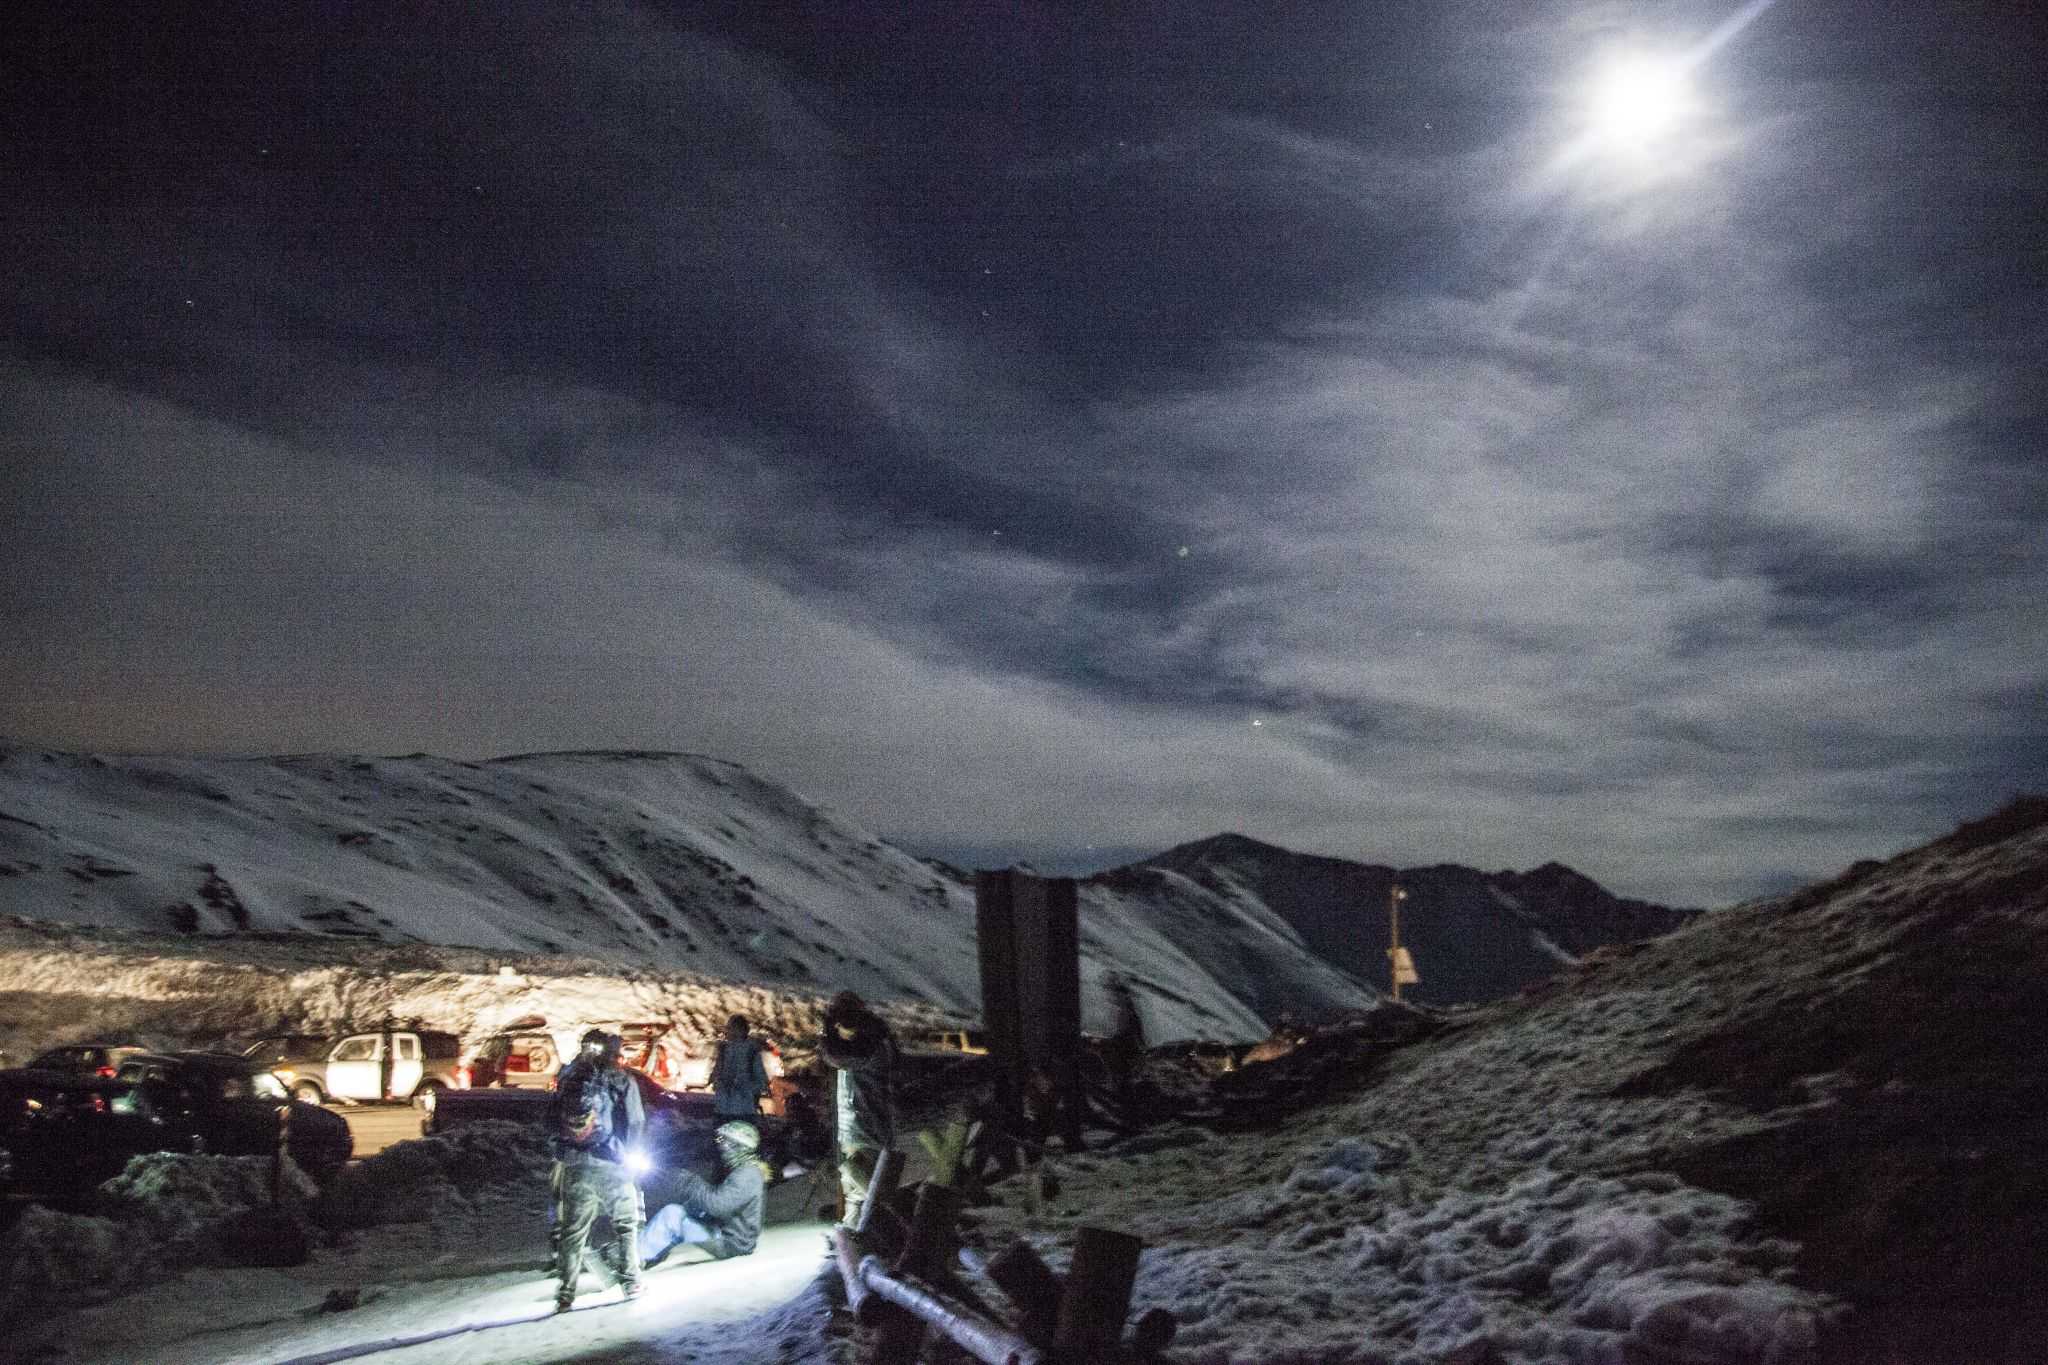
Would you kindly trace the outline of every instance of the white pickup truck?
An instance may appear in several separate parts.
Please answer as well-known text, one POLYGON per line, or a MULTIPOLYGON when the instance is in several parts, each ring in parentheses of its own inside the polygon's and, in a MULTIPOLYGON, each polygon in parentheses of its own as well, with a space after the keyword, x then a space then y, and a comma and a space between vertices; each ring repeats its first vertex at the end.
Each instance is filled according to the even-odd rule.
POLYGON ((462 1058, 461 1038, 453 1034, 421 1030, 385 1030, 345 1035, 322 1052, 260 1044, 248 1054, 263 1061, 286 1083, 294 1097, 318 1104, 329 1100, 414 1102, 429 1110, 447 1090, 469 1088, 472 1071, 462 1058))

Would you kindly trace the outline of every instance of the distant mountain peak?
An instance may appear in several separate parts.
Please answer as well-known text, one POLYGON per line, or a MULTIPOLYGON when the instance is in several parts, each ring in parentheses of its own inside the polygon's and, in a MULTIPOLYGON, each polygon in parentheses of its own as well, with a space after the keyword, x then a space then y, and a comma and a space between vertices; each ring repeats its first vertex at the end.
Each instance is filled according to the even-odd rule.
POLYGON ((1294 857, 1301 856, 1292 850, 1262 841, 1240 833, 1227 831, 1177 846, 1147 862, 1160 862, 1177 856, 1184 858, 1200 858, 1206 856, 1229 856, 1294 857))

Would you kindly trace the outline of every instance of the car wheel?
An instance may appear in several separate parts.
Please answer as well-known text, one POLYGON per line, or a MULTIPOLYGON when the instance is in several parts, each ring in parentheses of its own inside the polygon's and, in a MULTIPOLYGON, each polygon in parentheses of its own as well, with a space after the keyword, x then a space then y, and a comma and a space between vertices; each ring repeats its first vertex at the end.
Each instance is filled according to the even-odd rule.
POLYGON ((421 1110, 430 1115, 436 1111, 439 1098, 445 1087, 438 1082, 429 1082, 416 1089, 413 1096, 413 1101, 421 1110))
POLYGON ((324 1103, 325 1098, 318 1084, 310 1081, 300 1081, 293 1086, 290 1093, 293 1099, 309 1104, 318 1105, 324 1103))

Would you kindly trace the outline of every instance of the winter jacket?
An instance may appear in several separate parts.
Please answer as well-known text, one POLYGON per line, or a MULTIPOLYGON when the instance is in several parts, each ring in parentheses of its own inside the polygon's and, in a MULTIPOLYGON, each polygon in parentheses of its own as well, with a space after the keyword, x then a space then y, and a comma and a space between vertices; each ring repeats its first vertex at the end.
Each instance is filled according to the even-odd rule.
POLYGON ((769 1079, 765 1064, 763 1043, 751 1037, 744 1037, 737 1040, 723 1039, 716 1045, 711 1070, 715 1114, 721 1118, 752 1118, 759 1113, 759 1097, 769 1089, 769 1079))
POLYGON ((841 1038, 829 1020, 820 1039, 819 1052, 825 1062, 839 1071, 836 1081, 837 1135, 841 1151, 865 1148, 879 1151, 893 1147, 895 1136, 893 1085, 897 1054, 896 1044, 886 1023, 870 1012, 844 1021, 851 1027, 852 1037, 841 1038))
POLYGON ((645 1128, 644 1111, 636 1085, 623 1070, 580 1055, 559 1073, 555 1090, 555 1154, 559 1159, 578 1152, 613 1162, 621 1161, 627 1148, 639 1142, 645 1128))
POLYGON ((716 1234, 719 1245, 706 1247, 718 1259, 751 1254, 758 1244, 763 1220, 765 1180, 761 1163, 747 1159, 714 1183, 689 1170, 680 1172, 677 1179, 678 1201, 688 1214, 716 1234))

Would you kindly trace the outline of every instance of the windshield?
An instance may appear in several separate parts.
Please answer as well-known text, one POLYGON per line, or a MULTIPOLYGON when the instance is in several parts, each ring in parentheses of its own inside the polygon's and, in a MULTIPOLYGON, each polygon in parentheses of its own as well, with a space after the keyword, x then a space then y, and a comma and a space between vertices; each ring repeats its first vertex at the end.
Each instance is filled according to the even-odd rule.
POLYGON ((282 1082, 272 1072, 251 1072, 247 1075, 231 1074, 218 1077, 213 1083, 214 1094, 222 1100, 234 1100, 250 1098, 281 1101, 289 1098, 282 1082))

